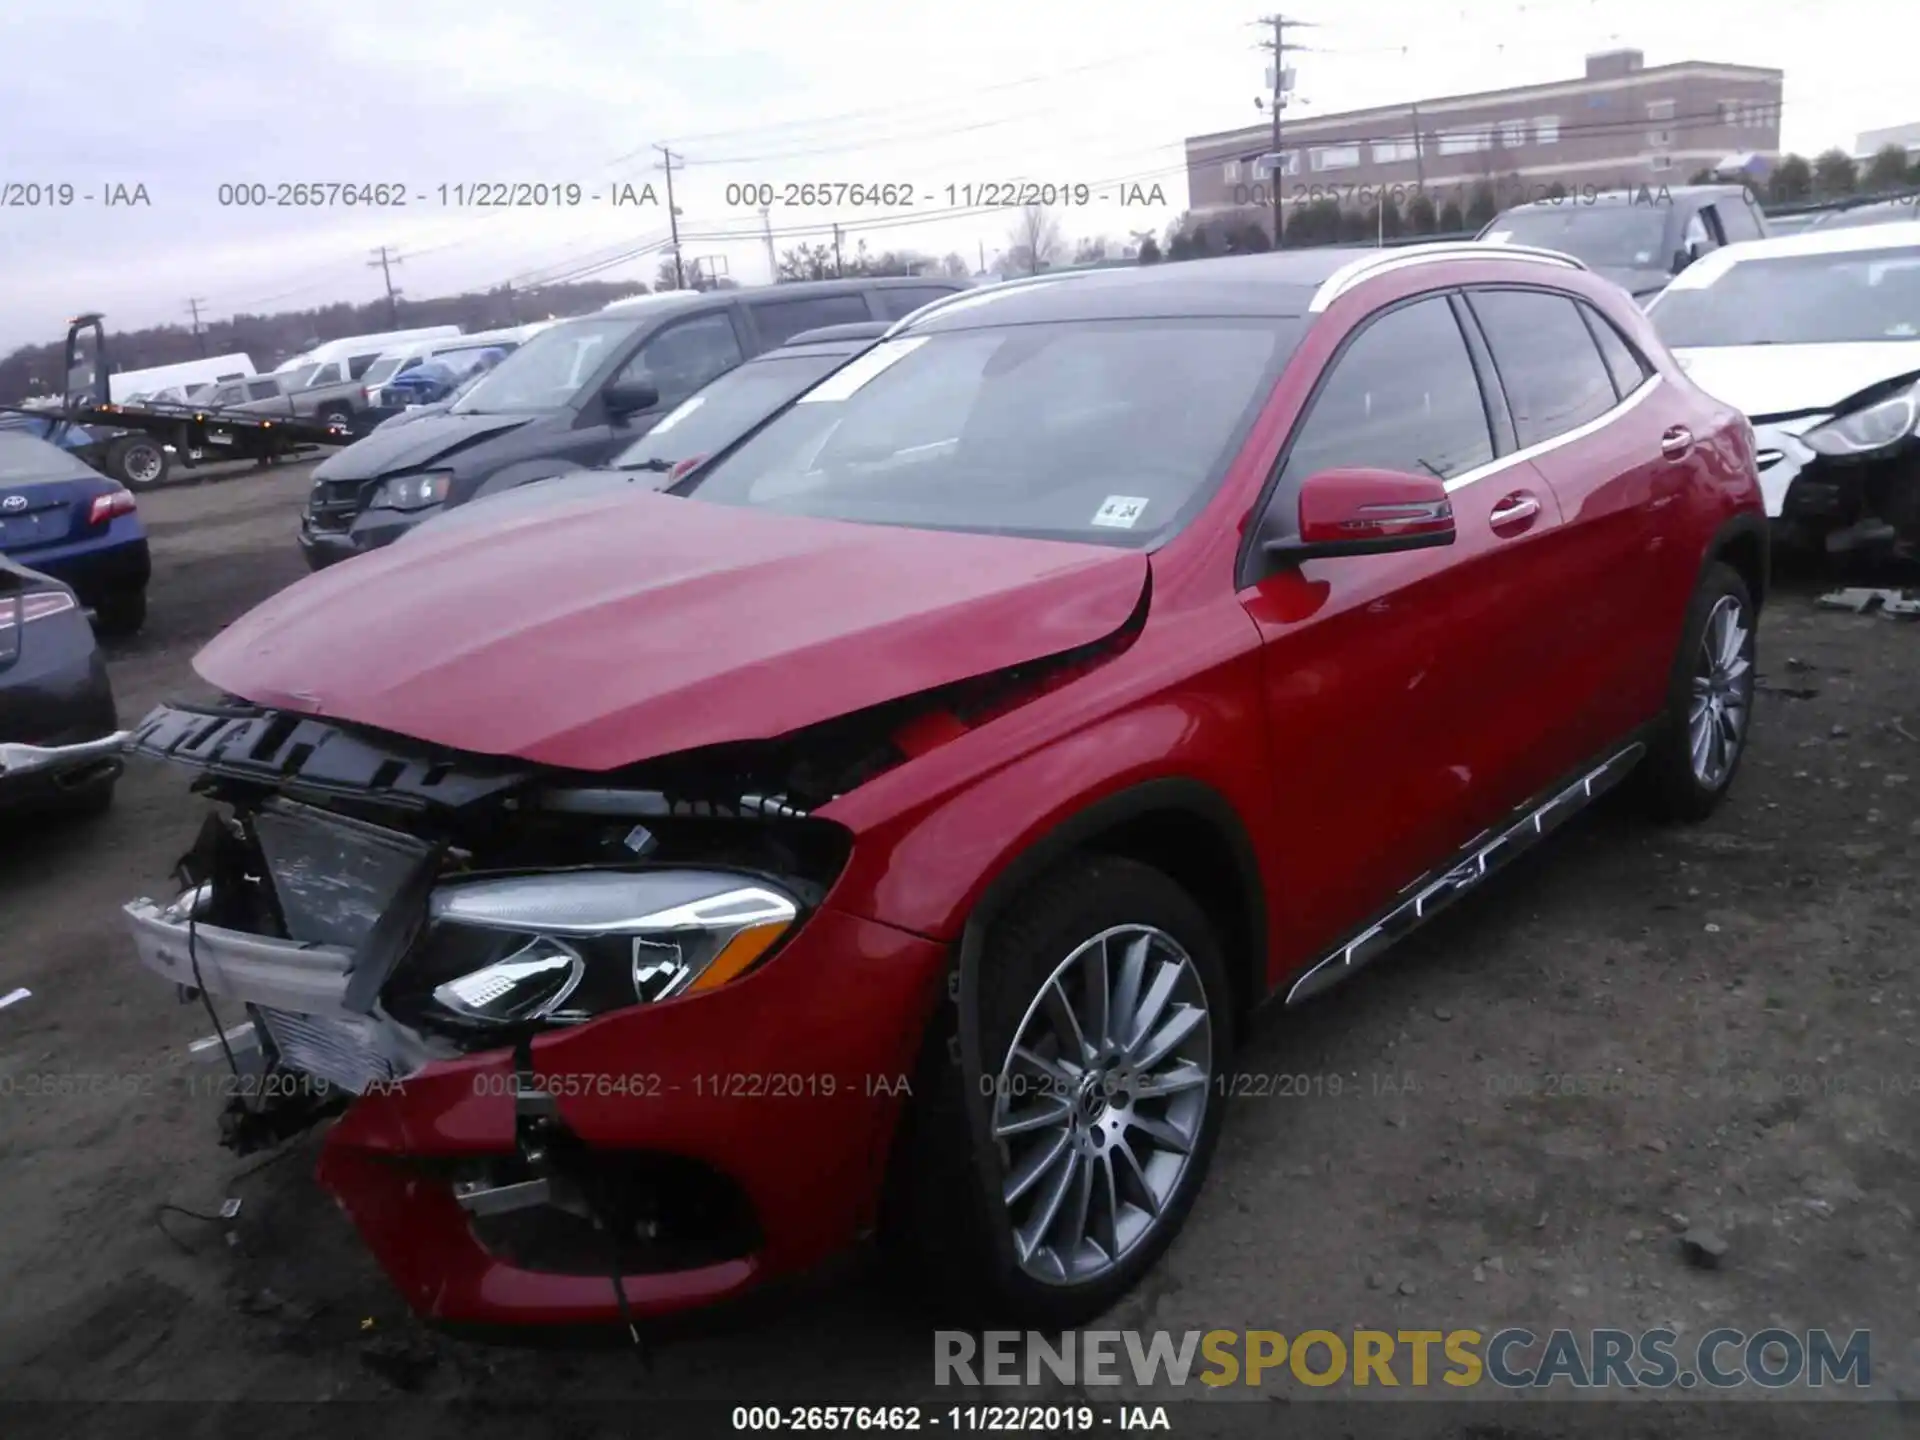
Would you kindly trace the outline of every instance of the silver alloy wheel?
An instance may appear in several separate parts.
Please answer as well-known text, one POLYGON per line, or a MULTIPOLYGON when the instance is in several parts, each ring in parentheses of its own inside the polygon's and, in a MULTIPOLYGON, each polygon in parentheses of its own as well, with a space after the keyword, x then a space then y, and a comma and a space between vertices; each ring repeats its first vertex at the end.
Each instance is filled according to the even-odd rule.
POLYGON ((1155 927, 1128 925, 1105 930, 1077 947, 1049 976, 1023 1016, 998 1076, 992 1128, 1005 1166, 1003 1190, 1021 1270, 1051 1284, 1080 1284, 1106 1273, 1158 1227, 1197 1146, 1212 1094, 1212 1039, 1209 1001, 1197 967, 1175 938, 1155 927))
POLYGON ((158 479, 163 467, 163 455, 157 446, 144 444, 130 447, 126 450, 123 462, 128 483, 135 487, 150 484, 158 479))
POLYGON ((1728 777, 1743 744, 1753 691, 1753 672, 1750 654, 1751 637, 1741 600, 1731 594, 1718 599, 1705 624, 1693 675, 1688 726, 1691 764, 1695 779, 1707 789, 1717 789, 1728 777))

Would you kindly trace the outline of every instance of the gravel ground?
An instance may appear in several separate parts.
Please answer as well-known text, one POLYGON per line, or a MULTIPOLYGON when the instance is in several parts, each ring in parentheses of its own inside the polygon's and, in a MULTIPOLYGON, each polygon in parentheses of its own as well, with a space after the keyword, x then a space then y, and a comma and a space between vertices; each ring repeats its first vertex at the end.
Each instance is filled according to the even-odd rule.
MULTIPOLYGON (((1874 1394, 1919 1396, 1920 1040, 1914 923, 1920 828, 1920 625, 1818 610, 1816 577, 1787 581, 1764 624, 1755 742, 1731 802, 1704 828, 1664 832, 1606 804, 1333 998, 1263 1023, 1242 1057, 1240 1092, 1208 1187, 1169 1258, 1106 1322, 1113 1328, 1232 1329, 1675 1327, 1686 1341, 1713 1327, 1872 1330, 1874 1394), (1689 1265, 1678 1236, 1705 1227, 1727 1243, 1718 1269, 1689 1265)), ((0 831, 0 994, 24 984, 34 995, 0 1014, 0 1398, 69 1402, 42 1414, 62 1433, 148 1434, 148 1407, 70 1408, 103 1399, 293 1401, 270 1412, 277 1432, 317 1432, 336 1422, 321 1399, 386 1400, 383 1429, 422 1433, 455 1414, 466 1432, 520 1433, 562 1401, 647 1399, 650 1424, 797 1397, 865 1404, 926 1394, 930 1340, 874 1280, 867 1257, 708 1327, 661 1339, 642 1366, 624 1349, 503 1349, 425 1331, 410 1320, 339 1215, 310 1182, 311 1140, 251 1171, 214 1144, 215 1099, 198 1092, 174 1056, 208 1025, 133 966, 115 911, 131 895, 161 892, 200 815, 182 773, 139 765, 123 780, 114 812, 94 823, 0 831), (27 1093, 31 1076, 129 1077, 66 1094, 27 1093), (230 1237, 208 1216, 231 1194, 245 1203, 230 1237)), ((197 694, 189 657, 221 626, 304 572, 293 538, 308 469, 302 465, 148 496, 156 566, 149 630, 110 656, 125 719, 165 697, 197 694)), ((1469 1428, 1465 1405, 1400 1407, 1392 1432, 1520 1437, 1563 1433, 1577 1407, 1508 1402, 1469 1428)), ((1704 1433, 1703 1412, 1644 1403, 1613 1411, 1594 1433, 1704 1433)), ((1910 1410, 1850 1406, 1834 1434, 1908 1433, 1910 1410)), ((1175 1431, 1199 1434, 1271 1409, 1180 1408, 1175 1431)), ((1283 1378, 1232 1397, 1302 1402, 1323 1395, 1283 1378)), ((1721 1401, 1733 1434, 1768 1433, 1755 1406, 1721 1401)), ((1291 1434, 1305 1411, 1352 1416, 1355 1406, 1287 1405, 1291 1434)), ((1802 1412, 1768 1405, 1772 1426, 1802 1412)))

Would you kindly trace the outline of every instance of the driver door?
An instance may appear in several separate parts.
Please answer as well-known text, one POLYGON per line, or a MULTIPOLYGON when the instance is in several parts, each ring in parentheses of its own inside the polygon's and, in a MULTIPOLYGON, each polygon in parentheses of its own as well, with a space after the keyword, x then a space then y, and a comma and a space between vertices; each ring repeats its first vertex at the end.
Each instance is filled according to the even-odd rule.
POLYGON ((569 439, 565 458, 582 465, 601 465, 642 435, 697 390, 743 362, 745 353, 730 306, 669 322, 649 336, 602 386, 602 393, 613 384, 638 381, 658 391, 658 402, 644 410, 620 417, 609 415, 599 395, 585 407, 569 439))
POLYGON ((1239 595, 1262 636, 1263 685, 1279 816, 1291 843, 1284 870, 1304 942, 1317 953, 1352 934, 1424 873, 1445 862, 1521 800, 1519 774, 1548 722, 1530 680, 1553 642, 1553 577, 1543 559, 1562 520, 1551 490, 1526 459, 1512 458, 1512 428, 1497 390, 1487 390, 1453 299, 1434 293, 1393 305, 1361 322, 1326 372, 1291 436, 1259 534, 1292 530, 1301 482, 1313 473, 1362 466, 1435 476, 1446 483, 1457 533, 1449 546, 1393 554, 1315 559, 1259 574, 1239 595))

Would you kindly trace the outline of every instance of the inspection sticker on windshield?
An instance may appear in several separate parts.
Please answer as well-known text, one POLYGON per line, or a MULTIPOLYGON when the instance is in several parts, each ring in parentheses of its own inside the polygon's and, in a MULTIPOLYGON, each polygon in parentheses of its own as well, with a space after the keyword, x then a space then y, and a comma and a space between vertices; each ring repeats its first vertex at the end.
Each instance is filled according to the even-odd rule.
POLYGON ((1119 528, 1133 528, 1145 510, 1149 502, 1148 498, 1123 496, 1109 496, 1097 510, 1090 523, 1096 526, 1119 528))

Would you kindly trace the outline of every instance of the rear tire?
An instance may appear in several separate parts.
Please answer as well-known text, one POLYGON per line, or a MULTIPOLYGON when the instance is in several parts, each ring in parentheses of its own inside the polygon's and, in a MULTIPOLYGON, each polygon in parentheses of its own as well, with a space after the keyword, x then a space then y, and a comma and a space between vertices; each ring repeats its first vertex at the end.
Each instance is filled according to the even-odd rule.
POLYGON ((164 483, 170 470, 170 458, 160 442, 144 435, 126 435, 111 443, 106 456, 108 474, 130 489, 137 491, 149 490, 164 483))
POLYGON ((1756 673, 1756 613, 1748 587, 1738 572, 1722 562, 1707 569, 1690 603, 1670 679, 1667 705, 1639 774, 1642 801, 1655 819, 1692 823, 1707 818, 1720 805, 1737 774, 1750 732, 1756 673))
POLYGON ((143 588, 102 597, 94 608, 96 631, 103 636, 114 638, 128 637, 138 633, 144 625, 147 614, 147 595, 143 588))
POLYGON ((996 1140, 986 1168, 1009 1203, 992 1196, 981 1176, 962 1067, 947 1057, 955 1016, 949 1005, 929 1033, 922 1087, 896 1144, 881 1238, 891 1260, 919 1281, 918 1296, 953 1321, 1050 1329, 1077 1325, 1107 1309, 1140 1281, 1177 1235, 1202 1184, 1218 1137, 1225 1105, 1218 1085, 1231 1063, 1231 994, 1220 945, 1204 913, 1187 893, 1158 870, 1119 857, 1083 856, 1069 861, 1034 885, 993 924, 980 957, 982 1064, 994 1126, 1024 1126, 996 1140), (1121 1020, 1129 993, 1132 1014, 1155 1044, 1128 1043, 1133 1027, 1121 1020), (1015 1058, 1015 1046, 1048 1059, 1052 1073, 1015 1058), (1181 1037, 1168 1056, 1153 1055, 1177 1031, 1181 1037))

